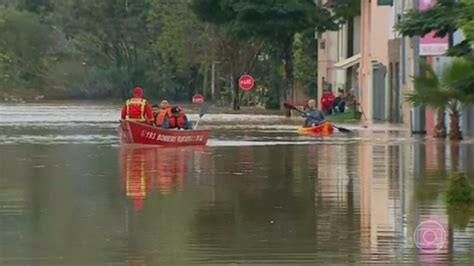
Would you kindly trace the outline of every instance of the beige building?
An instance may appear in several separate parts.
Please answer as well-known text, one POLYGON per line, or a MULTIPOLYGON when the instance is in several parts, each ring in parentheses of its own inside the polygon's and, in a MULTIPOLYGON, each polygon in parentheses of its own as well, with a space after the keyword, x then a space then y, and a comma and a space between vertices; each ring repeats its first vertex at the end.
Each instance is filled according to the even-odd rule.
MULTIPOLYGON (((410 78, 414 72, 414 53, 412 40, 400 37, 393 29, 396 22, 403 18, 403 10, 413 8, 414 2, 406 0, 394 1, 394 6, 381 5, 375 0, 361 1, 361 13, 340 28, 339 32, 328 32, 318 35, 318 95, 321 96, 324 87, 331 87, 334 93, 339 87, 347 92, 351 88, 355 88, 360 110, 365 114, 364 121, 370 123, 380 121, 386 121, 402 123, 409 125, 411 107, 403 101, 404 94, 412 89, 410 78)), ((330 0, 324 0, 322 4, 326 3, 330 0)))

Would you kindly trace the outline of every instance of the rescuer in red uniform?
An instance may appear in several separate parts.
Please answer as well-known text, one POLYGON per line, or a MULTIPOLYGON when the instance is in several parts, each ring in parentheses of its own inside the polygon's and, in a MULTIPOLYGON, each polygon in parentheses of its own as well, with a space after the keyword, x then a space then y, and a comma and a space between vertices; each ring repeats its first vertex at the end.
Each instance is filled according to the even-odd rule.
POLYGON ((127 100, 125 105, 123 107, 121 112, 121 116, 122 120, 127 120, 142 123, 149 124, 153 124, 154 118, 152 109, 150 105, 147 100, 143 99, 143 89, 139 87, 136 87, 133 92, 133 97, 127 100))

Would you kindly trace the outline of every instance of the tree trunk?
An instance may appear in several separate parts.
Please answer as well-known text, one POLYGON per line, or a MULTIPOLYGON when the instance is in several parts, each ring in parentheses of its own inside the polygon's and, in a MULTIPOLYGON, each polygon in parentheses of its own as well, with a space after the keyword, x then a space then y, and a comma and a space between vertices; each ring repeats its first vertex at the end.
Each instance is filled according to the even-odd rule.
POLYGON ((460 116, 459 113, 455 112, 451 114, 450 115, 450 126, 449 139, 452 140, 461 140, 462 138, 462 133, 460 129, 459 120, 460 116))
POLYGON ((459 144, 456 142, 451 142, 450 145, 450 169, 452 173, 454 173, 458 171, 459 161, 459 144))
POLYGON ((240 110, 240 106, 239 87, 239 82, 236 75, 233 75, 232 80, 232 97, 233 105, 232 109, 235 110, 240 110))
POLYGON ((129 97, 129 90, 126 86, 122 85, 120 90, 121 92, 121 97, 123 101, 127 100, 129 97))
POLYGON ((208 86, 208 71, 209 69, 207 64, 204 64, 203 77, 203 87, 202 94, 205 98, 206 100, 209 99, 208 86))
POLYGON ((437 152, 436 150, 437 163, 437 167, 439 170, 441 175, 444 176, 446 175, 446 143, 443 141, 439 141, 441 142, 436 142, 436 146, 437 152))
POLYGON ((437 138, 446 138, 447 134, 447 131, 445 123, 445 110, 441 108, 441 109, 438 110, 437 115, 437 121, 436 121, 434 137, 437 138))
MULTIPOLYGON (((293 34, 290 34, 285 42, 285 45, 283 54, 283 58, 285 63, 285 85, 286 83, 284 94, 283 92, 284 101, 289 101, 293 102, 294 100, 294 80, 293 57, 293 34)), ((291 116, 291 112, 289 110, 286 112, 286 116, 291 116)))

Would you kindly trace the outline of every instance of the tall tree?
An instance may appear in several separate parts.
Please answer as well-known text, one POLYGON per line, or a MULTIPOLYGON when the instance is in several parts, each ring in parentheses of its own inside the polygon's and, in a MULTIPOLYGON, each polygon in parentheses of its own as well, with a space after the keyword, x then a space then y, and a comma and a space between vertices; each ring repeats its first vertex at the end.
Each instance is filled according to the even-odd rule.
POLYGON ((244 40, 248 40, 254 42, 262 41, 270 45, 275 48, 284 64, 285 74, 285 83, 284 100, 288 100, 293 99, 294 74, 293 59, 293 49, 294 37, 296 33, 315 32, 313 31, 323 32, 327 30, 338 30, 337 24, 328 9, 317 6, 312 0, 296 0, 280 1, 264 0, 260 1, 244 0, 194 0, 192 6, 194 11, 201 20, 212 23, 221 27, 228 35, 231 41, 235 42, 244 40))
POLYGON ((216 42, 213 35, 211 25, 200 22, 190 8, 187 1, 178 1, 174 2, 168 1, 152 1, 150 11, 147 17, 149 32, 156 32, 160 34, 150 36, 149 41, 150 47, 159 59, 160 63, 155 66, 159 84, 168 84, 164 90, 168 94, 173 90, 185 93, 187 98, 190 93, 204 92, 207 88, 208 79, 203 77, 207 77, 211 64, 215 60, 216 48, 216 42), (202 85, 198 83, 202 81, 202 85))
POLYGON ((5 88, 11 86, 21 88, 28 88, 41 89, 44 77, 48 67, 48 62, 53 51, 51 50, 52 40, 52 31, 50 27, 41 23, 37 15, 24 11, 19 11, 9 7, 5 8, 0 5, 0 34, 2 37, 0 41, 0 63, 3 70, 2 77, 2 84, 5 88))
POLYGON ((78 0, 74 1, 66 0, 57 3, 57 20, 61 27, 76 48, 83 56, 88 65, 99 67, 110 74, 110 79, 123 81, 119 85, 121 98, 127 98, 131 86, 144 84, 144 67, 147 57, 147 40, 146 13, 149 9, 149 1, 145 0, 126 1, 120 0, 78 0))

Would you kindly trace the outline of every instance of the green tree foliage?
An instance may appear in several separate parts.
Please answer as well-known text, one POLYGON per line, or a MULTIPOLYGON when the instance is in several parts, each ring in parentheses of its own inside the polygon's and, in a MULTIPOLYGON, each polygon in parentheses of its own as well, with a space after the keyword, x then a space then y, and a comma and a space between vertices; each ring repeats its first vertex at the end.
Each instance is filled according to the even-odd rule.
MULTIPOLYGON (((194 0, 192 6, 194 11, 201 20, 211 23, 223 28, 231 41, 253 40, 262 41, 268 45, 272 46, 274 51, 279 55, 285 66, 285 85, 284 100, 293 100, 294 73, 293 56, 293 45, 295 33, 309 33, 314 34, 314 31, 323 32, 327 30, 337 30, 338 26, 328 9, 315 5, 313 1, 309 0, 298 1, 294 0, 284 1, 278 1, 264 0, 260 1, 244 0, 194 0)), ((237 107, 234 103, 234 109, 237 107)))
POLYGON ((53 8, 52 0, 16 0, 19 9, 21 10, 25 10, 34 13, 43 14, 51 12, 53 8))
POLYGON ((44 83, 44 79, 46 72, 55 52, 52 37, 53 30, 48 26, 41 23, 37 15, 25 11, 21 11, 8 7, 4 7, 0 6, 0 34, 2 38, 0 42, 0 64, 2 71, 1 87, 12 91, 16 87, 32 89, 40 89, 44 83))
POLYGON ((327 7, 331 9, 333 13, 333 19, 339 24, 345 23, 347 21, 355 17, 356 16, 360 15, 361 0, 331 0, 333 1, 328 1, 327 6, 327 7))
POLYGON ((474 187, 470 184, 469 180, 466 175, 467 174, 460 172, 462 173, 455 173, 451 179, 451 183, 447 192, 447 196, 446 200, 449 205, 464 204, 474 204, 474 187))
POLYGON ((294 60, 295 82, 295 87, 303 87, 306 94, 312 98, 316 97, 317 75, 317 54, 315 49, 316 45, 314 38, 309 37, 301 34, 296 34, 295 36, 293 45, 294 49, 294 60))
MULTIPOLYGON (((469 30, 469 25, 472 25, 473 18, 472 14, 472 0, 457 1, 453 0, 439 0, 435 6, 427 10, 420 11, 415 9, 408 12, 405 19, 396 25, 395 27, 399 32, 405 36, 413 37, 416 36, 424 36, 431 32, 435 32, 435 37, 444 37, 455 32, 460 26, 465 25, 465 28, 469 30)), ((472 42, 471 34, 468 34, 466 40, 450 48, 447 54, 451 56, 464 56, 472 52, 469 42, 472 42)))
POLYGON ((470 16, 465 16, 461 18, 458 22, 458 26, 462 29, 465 35, 467 40, 469 40, 471 45, 474 45, 474 18, 473 20, 474 14, 474 0, 464 0, 464 8, 465 14, 470 14, 470 16))
POLYGON ((283 99, 291 99, 294 86, 315 92, 316 66, 314 31, 336 30, 339 23, 357 14, 360 0, 334 0, 327 6, 316 6, 312 0, 271 1, 231 0, 180 0, 174 1, 152 0, 0 0, 0 90, 11 94, 44 95, 48 98, 101 98, 116 97, 127 98, 134 86, 144 86, 147 97, 157 98, 188 99, 195 93, 209 94, 211 83, 211 65, 216 66, 216 92, 232 95, 234 109, 238 109, 243 94, 238 85, 238 78, 245 73, 255 74, 257 84, 265 87, 269 106, 273 107, 283 99))
POLYGON ((160 63, 154 66, 155 72, 154 78, 159 84, 163 84, 163 89, 168 95, 173 92, 190 97, 190 93, 204 93, 208 86, 207 78, 211 64, 215 59, 215 43, 210 26, 199 22, 187 3, 187 1, 180 1, 176 2, 168 1, 153 1, 148 17, 148 27, 150 32, 160 32, 155 38, 150 38, 150 48, 157 57, 160 63), (201 85, 201 80, 205 83, 201 85))
MULTIPOLYGON (((121 98, 128 97, 130 88, 136 85, 146 85, 144 79, 147 60, 149 56, 147 49, 146 13, 149 9, 148 1, 144 0, 129 1, 113 0, 83 0, 73 1, 67 0, 58 4, 57 8, 61 11, 56 13, 56 17, 69 40, 74 44, 74 49, 84 60, 89 71, 100 72, 106 75, 104 81, 115 81, 114 86, 118 87, 121 98)), ((88 84, 94 84, 96 80, 89 80, 88 84)))
POLYGON ((32 88, 33 94, 44 94, 50 98, 93 97, 128 97, 132 87, 139 85, 145 87, 146 96, 156 98, 168 97, 178 99, 189 99, 192 93, 202 90, 204 73, 209 69, 216 49, 209 46, 209 26, 199 22, 189 8, 188 1, 130 0, 68 0, 54 1, 16 0, 6 1, 0 0, 1 18, 1 35, 11 37, 1 42, 0 56, 2 89, 11 88, 9 92, 17 95, 22 88, 32 88), (24 62, 32 69, 26 68, 19 63, 20 59, 34 62, 24 62), (14 46, 13 42, 17 37, 22 40, 14 46), (35 78, 25 76, 24 71, 35 78), (47 46, 47 52, 40 51, 47 46), (7 27, 14 23, 14 27, 7 27))

